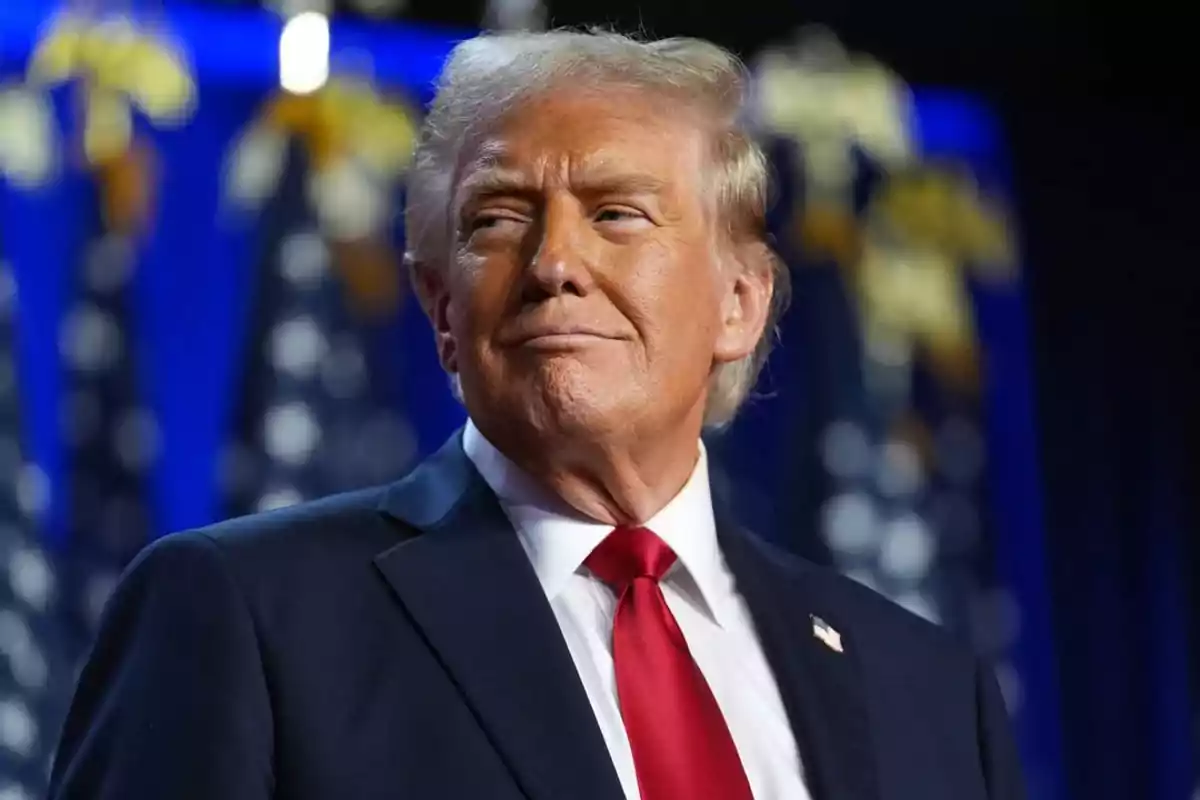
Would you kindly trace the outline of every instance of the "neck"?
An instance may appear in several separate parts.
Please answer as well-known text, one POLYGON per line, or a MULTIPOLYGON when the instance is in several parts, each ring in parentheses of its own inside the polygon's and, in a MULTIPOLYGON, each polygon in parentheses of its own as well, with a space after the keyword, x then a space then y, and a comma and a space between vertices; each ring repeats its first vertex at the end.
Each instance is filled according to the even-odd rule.
POLYGON ((567 504, 587 517, 613 526, 640 524, 650 519, 676 496, 691 476, 698 462, 701 422, 698 417, 692 424, 682 425, 654 436, 579 440, 556 437, 553 442, 526 435, 506 435, 507 431, 480 431, 518 466, 567 504))

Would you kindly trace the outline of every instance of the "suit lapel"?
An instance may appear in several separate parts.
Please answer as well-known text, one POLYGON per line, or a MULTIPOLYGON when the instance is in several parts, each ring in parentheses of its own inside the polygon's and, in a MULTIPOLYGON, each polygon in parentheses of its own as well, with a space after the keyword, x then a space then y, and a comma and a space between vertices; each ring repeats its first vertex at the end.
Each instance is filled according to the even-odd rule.
POLYGON ((617 800, 624 797, 593 712, 555 618, 526 555, 499 504, 463 453, 457 436, 408 478, 390 489, 383 503, 383 512, 424 532, 376 557, 377 566, 441 660, 530 800, 617 800))
POLYGON ((777 552, 718 514, 718 524, 723 552, 755 622, 765 652, 775 674, 804 763, 807 783, 815 800, 879 800, 871 733, 853 634, 824 603, 818 587, 822 578, 782 553, 777 552), (827 634, 828 642, 817 636, 813 626, 823 624, 841 638, 839 642, 827 634))

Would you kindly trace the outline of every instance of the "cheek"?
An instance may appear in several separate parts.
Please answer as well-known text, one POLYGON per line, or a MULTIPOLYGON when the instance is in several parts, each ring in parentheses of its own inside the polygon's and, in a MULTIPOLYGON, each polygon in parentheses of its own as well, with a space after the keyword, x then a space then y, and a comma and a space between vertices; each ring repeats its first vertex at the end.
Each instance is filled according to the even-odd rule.
POLYGON ((637 280, 638 311, 646 320, 647 335, 653 334, 660 339, 665 339, 677 349, 690 350, 686 345, 710 343, 716 333, 720 301, 715 266, 707 253, 692 251, 676 255, 658 264, 656 269, 643 269, 638 271, 637 280))
POLYGON ((503 283, 505 277, 501 270, 486 269, 482 259, 475 256, 465 256, 458 259, 456 272, 450 288, 450 306, 449 311, 451 326, 459 337, 473 337, 488 327, 490 320, 498 314, 497 309, 502 308, 505 294, 503 283))
POLYGON ((641 370, 656 383, 668 383, 678 391, 688 392, 685 387, 704 384, 710 372, 718 333, 715 316, 711 311, 715 302, 713 294, 699 282, 673 282, 657 288, 652 300, 639 305, 637 311, 644 321, 641 325, 643 344, 641 370))

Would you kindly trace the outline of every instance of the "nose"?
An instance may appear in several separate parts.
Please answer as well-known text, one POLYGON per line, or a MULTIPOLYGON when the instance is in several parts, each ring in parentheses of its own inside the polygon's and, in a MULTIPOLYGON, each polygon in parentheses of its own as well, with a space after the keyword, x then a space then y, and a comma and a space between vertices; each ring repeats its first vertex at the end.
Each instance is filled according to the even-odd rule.
POLYGON ((585 250, 584 235, 585 221, 582 214, 571 202, 552 201, 546 204, 540 222, 536 245, 528 261, 523 299, 527 303, 536 303, 549 298, 572 294, 582 297, 592 290, 593 280, 585 250))

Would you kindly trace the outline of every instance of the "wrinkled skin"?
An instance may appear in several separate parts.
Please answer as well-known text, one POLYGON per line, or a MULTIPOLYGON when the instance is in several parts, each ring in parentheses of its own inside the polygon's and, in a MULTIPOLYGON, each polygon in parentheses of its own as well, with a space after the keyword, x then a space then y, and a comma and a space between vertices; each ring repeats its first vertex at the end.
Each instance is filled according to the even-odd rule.
POLYGON ((751 354, 765 323, 772 288, 768 269, 746 269, 716 222, 713 202, 705 185, 708 140, 702 117, 651 94, 621 88, 604 92, 552 91, 521 103, 475 140, 464 154, 453 205, 457 233, 447 269, 418 269, 422 297, 435 329, 440 358, 446 369, 459 374, 467 411, 486 437, 570 505, 590 517, 615 523, 644 521, 675 495, 694 467, 712 367, 751 354))

